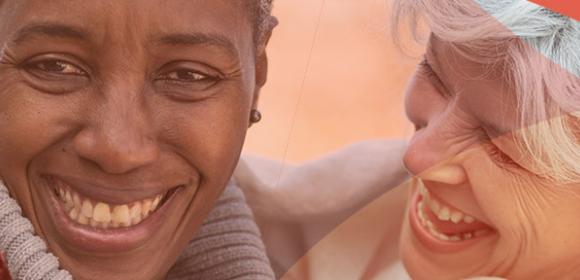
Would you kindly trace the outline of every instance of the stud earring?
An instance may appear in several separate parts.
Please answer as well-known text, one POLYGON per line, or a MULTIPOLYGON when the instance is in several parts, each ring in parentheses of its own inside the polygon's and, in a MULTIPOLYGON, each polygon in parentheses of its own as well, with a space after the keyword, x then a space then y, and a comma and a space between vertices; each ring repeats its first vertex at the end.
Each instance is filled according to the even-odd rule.
POLYGON ((262 117, 262 115, 260 111, 256 109, 252 109, 251 111, 250 120, 250 121, 253 125, 253 123, 257 123, 261 121, 262 117))

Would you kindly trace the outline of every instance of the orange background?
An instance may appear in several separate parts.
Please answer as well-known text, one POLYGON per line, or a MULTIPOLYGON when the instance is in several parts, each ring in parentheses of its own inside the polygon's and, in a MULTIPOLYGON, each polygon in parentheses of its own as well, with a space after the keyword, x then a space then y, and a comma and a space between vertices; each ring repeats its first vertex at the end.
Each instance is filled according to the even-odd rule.
POLYGON ((262 122, 252 127, 249 132, 245 152, 263 155, 291 162, 300 162, 337 149, 353 142, 373 138, 405 137, 412 131, 403 112, 403 93, 406 82, 419 59, 404 54, 395 47, 389 35, 389 17, 387 0, 277 0, 273 12, 280 22, 269 44, 270 71, 268 83, 262 91, 260 109, 263 115, 262 122))

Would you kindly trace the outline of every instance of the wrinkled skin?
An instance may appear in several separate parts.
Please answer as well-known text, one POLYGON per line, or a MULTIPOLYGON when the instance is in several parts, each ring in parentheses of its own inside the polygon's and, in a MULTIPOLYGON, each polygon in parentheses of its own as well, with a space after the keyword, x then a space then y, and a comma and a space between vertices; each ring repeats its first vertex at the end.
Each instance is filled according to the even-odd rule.
POLYGON ((199 226, 228 181, 238 159, 249 122, 250 110, 256 107, 258 90, 266 81, 266 55, 255 47, 253 23, 244 1, 220 0, 204 1, 162 0, 105 0, 95 1, 73 0, 13 0, 0 2, 0 44, 3 48, 0 71, 0 176, 32 222, 37 233, 46 240, 52 252, 58 256, 63 267, 71 272, 76 279, 162 279, 199 226), (120 250, 88 250, 64 237, 52 214, 48 197, 52 195, 46 176, 77 179, 84 184, 94 184, 94 191, 128 200, 179 187, 179 193, 168 203, 158 230, 120 250))
POLYGON ((565 185, 556 185, 534 174, 534 166, 528 154, 518 149, 513 136, 518 129, 516 120, 517 114, 515 96, 506 85, 500 69, 492 69, 474 62, 459 54, 446 43, 433 37, 426 56, 427 63, 420 66, 413 78, 407 92, 406 110, 410 119, 416 126, 417 130, 410 143, 404 159, 407 168, 418 178, 423 180, 429 191, 456 208, 468 213, 489 225, 495 230, 493 234, 458 252, 446 253, 430 249, 420 241, 406 219, 401 240, 401 250, 406 268, 414 279, 461 279, 471 276, 501 276, 511 279, 556 279, 578 274, 580 252, 578 214, 580 210, 580 183, 565 185))

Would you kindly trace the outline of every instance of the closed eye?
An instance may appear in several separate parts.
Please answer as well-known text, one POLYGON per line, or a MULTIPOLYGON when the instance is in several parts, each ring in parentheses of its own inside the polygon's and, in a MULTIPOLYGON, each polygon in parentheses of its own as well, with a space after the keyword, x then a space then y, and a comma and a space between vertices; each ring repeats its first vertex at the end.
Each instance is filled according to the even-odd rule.
POLYGON ((432 85, 436 88, 438 93, 442 96, 446 98, 448 98, 452 96, 451 92, 446 88, 443 82, 440 77, 433 68, 431 64, 428 61, 426 57, 424 57, 422 61, 419 64, 419 68, 421 72, 422 75, 430 81, 432 85))
POLYGON ((484 142, 483 146, 486 152, 492 159, 503 167, 519 168, 523 167, 520 165, 515 161, 507 154, 500 149, 497 145, 492 142, 490 138, 489 138, 484 141, 484 142))

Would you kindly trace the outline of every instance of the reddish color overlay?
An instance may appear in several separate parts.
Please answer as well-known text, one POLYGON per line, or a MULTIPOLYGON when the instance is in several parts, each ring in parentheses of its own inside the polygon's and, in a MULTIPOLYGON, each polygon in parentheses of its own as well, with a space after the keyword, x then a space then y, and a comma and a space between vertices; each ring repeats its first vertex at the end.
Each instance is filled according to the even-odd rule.
POLYGON ((568 0, 529 0, 529 1, 543 6, 554 11, 562 14, 572 18, 576 20, 580 20, 580 1, 568 0))
POLYGON ((9 272, 8 267, 5 261, 4 254, 1 250, 0 253, 0 280, 10 280, 12 279, 9 272))

